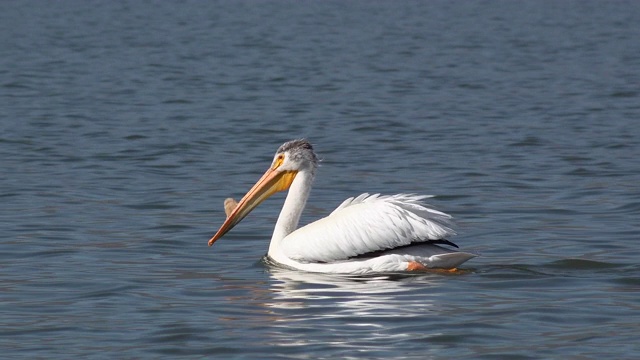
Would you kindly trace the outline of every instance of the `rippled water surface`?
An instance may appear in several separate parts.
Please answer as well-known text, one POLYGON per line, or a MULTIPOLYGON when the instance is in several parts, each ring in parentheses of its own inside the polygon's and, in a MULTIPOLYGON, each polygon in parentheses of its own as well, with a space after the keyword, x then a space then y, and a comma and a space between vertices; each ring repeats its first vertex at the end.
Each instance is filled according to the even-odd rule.
POLYGON ((0 347, 7 358, 195 358, 388 359, 508 358, 617 359, 640 357, 640 126, 640 7, 637 1, 425 2, 245 2, 34 2, 0 3, 0 347), (459 246, 482 255, 466 263, 460 273, 378 276, 355 278, 315 275, 274 268, 262 260, 284 195, 268 200, 211 249, 205 244, 224 219, 223 198, 242 196, 267 167, 281 142, 307 136, 323 160, 302 223, 326 215, 344 199, 364 192, 436 194, 431 204, 456 216, 459 246))

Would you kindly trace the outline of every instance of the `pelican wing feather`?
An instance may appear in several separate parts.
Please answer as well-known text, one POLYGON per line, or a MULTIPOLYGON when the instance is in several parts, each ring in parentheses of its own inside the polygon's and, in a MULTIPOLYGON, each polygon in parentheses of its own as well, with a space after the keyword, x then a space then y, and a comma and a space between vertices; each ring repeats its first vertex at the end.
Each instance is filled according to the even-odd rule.
POLYGON ((282 249, 289 258, 302 262, 332 262, 345 260, 358 255, 405 246, 415 243, 439 240, 455 234, 451 227, 451 216, 429 207, 421 201, 432 196, 425 195, 401 194, 385 196, 365 193, 357 197, 347 199, 328 216, 296 230, 283 239, 282 249))

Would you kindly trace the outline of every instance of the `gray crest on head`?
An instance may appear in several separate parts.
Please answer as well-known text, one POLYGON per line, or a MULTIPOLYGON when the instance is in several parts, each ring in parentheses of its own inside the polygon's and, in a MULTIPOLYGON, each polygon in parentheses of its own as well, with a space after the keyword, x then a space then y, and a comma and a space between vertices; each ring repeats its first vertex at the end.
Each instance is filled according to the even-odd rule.
POLYGON ((310 142, 305 139, 297 139, 286 142, 278 148, 277 153, 281 153, 288 152, 294 161, 298 161, 302 160, 312 164, 312 168, 316 168, 318 163, 318 159, 316 155, 310 142))

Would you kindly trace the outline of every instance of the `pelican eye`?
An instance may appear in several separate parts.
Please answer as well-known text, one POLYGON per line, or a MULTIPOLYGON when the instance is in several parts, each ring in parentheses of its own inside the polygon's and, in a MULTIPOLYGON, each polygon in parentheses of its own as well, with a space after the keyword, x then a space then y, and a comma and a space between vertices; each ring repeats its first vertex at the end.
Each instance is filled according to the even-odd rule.
POLYGON ((278 154, 274 161, 272 168, 274 170, 281 166, 284 160, 284 154, 278 154))

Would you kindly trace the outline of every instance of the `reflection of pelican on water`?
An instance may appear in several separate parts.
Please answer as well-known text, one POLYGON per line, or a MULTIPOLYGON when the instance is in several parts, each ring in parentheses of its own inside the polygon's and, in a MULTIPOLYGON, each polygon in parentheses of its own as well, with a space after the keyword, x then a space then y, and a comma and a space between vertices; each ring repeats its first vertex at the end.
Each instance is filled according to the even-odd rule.
POLYGON ((312 272, 327 273, 361 274, 418 270, 434 268, 453 269, 476 255, 443 247, 439 245, 457 246, 445 238, 455 234, 450 227, 450 215, 433 209, 422 203, 427 196, 401 194, 386 196, 363 194, 355 198, 349 198, 328 216, 301 228, 296 229, 308 197, 318 164, 317 158, 310 143, 305 140, 295 140, 283 144, 276 153, 271 166, 262 177, 236 205, 233 199, 225 201, 226 220, 209 242, 210 246, 235 226, 266 198, 279 191, 289 190, 275 227, 267 255, 272 260, 284 266, 312 272))
MULTIPOLYGON (((275 299, 270 305, 277 308, 293 308, 313 306, 314 302, 324 299, 330 299, 331 306, 337 306, 344 309, 352 309, 362 313, 368 308, 374 309, 377 314, 384 313, 385 309, 390 310, 388 314, 399 314, 397 297, 416 288, 411 286, 412 282, 417 281, 421 284, 419 288, 423 290, 425 286, 440 284, 444 277, 434 275, 412 276, 396 274, 392 276, 382 275, 362 277, 363 276, 351 277, 342 275, 302 272, 275 266, 271 266, 269 271, 272 281, 271 289, 275 299)), ((420 301, 423 307, 431 302, 424 298, 420 301)))
POLYGON ((421 359, 429 359, 434 350, 423 347, 428 338, 442 336, 442 329, 432 325, 451 310, 446 302, 440 301, 441 285, 446 283, 446 277, 432 274, 395 274, 388 276, 347 277, 343 275, 312 273, 274 267, 269 267, 270 285, 269 299, 262 304, 271 310, 272 320, 270 324, 269 343, 285 347, 301 346, 306 349, 310 346, 321 346, 325 349, 330 347, 338 358, 397 358, 398 343, 404 344, 407 348, 422 355, 421 359), (433 287, 434 293, 424 289, 433 287))

